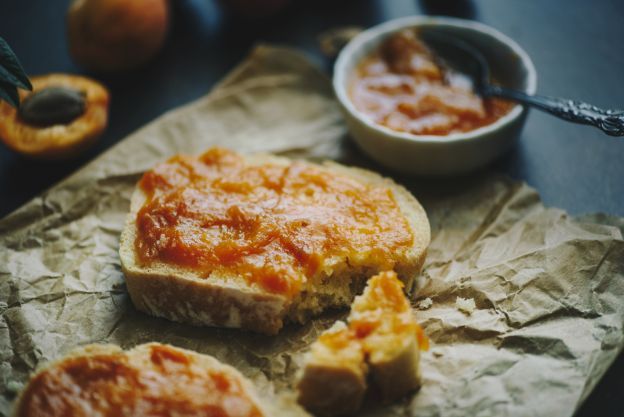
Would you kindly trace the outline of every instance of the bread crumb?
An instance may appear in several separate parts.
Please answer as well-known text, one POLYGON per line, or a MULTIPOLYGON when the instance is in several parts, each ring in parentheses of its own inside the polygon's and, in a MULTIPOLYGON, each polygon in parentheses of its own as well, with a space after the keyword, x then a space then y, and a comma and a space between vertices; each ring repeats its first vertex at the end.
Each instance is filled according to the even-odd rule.
POLYGON ((432 353, 434 357, 438 358, 444 356, 444 353, 438 350, 433 350, 432 353))
POLYGON ((469 315, 473 313, 476 307, 474 299, 470 298, 467 298, 457 297, 455 305, 457 309, 469 315))
POLYGON ((432 306, 433 302, 431 299, 431 298, 428 297, 422 300, 417 304, 417 308, 421 310, 426 310, 430 308, 432 306))

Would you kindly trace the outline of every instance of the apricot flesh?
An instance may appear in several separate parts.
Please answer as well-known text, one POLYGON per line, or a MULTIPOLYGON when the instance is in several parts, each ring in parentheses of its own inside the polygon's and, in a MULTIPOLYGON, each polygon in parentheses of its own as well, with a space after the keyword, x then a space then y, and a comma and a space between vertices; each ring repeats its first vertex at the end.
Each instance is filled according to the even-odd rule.
POLYGON ((19 111, 5 102, 0 102, 0 140, 15 151, 37 159, 62 159, 75 156, 93 144, 106 128, 108 119, 108 108, 110 97, 106 88, 98 82, 86 77, 66 74, 51 74, 30 78, 34 90, 30 92, 23 90, 19 91, 21 104, 30 97, 47 89, 57 88, 70 89, 84 96, 84 110, 78 115, 67 122, 47 123, 43 125, 24 120, 19 111))
POLYGON ((161 48, 165 41, 169 23, 169 8, 167 0, 74 0, 67 13, 67 34, 71 56, 78 64, 88 69, 99 72, 117 72, 135 68, 149 61, 161 48))

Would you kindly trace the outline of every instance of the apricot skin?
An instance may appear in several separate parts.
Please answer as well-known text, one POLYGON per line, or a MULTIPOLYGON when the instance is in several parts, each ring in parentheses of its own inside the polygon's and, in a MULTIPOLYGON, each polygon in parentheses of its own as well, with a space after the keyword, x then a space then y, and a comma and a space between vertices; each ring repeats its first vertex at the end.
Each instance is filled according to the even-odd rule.
POLYGON ((167 0, 74 0, 67 13, 67 32, 70 54, 79 65, 96 72, 117 72, 135 68, 149 61, 161 48, 165 41, 169 23, 169 8, 167 0))

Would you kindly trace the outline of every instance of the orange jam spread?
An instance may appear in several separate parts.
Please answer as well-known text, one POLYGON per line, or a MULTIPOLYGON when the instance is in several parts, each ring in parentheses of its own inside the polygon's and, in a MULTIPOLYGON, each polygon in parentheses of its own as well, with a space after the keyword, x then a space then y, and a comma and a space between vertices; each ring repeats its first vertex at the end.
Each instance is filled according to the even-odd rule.
POLYGON ((348 320, 348 327, 336 332, 326 332, 319 337, 319 342, 336 351, 347 348, 355 342, 362 342, 365 353, 370 353, 370 349, 375 349, 374 343, 367 343, 369 339, 378 336, 390 335, 395 336, 413 333, 421 350, 428 350, 429 342, 422 329, 415 320, 412 314, 410 304, 403 291, 403 284, 397 277, 396 273, 392 271, 386 271, 375 276, 370 279, 363 294, 354 301, 348 320))
POLYGON ((441 65, 439 60, 416 35, 414 30, 406 30, 390 36, 375 53, 365 59, 358 65, 350 90, 351 99, 357 109, 379 124, 398 131, 421 135, 445 135, 473 130, 490 124, 509 112, 514 104, 496 99, 483 99, 473 93, 471 80, 466 76, 441 65))
POLYGON ((400 334, 413 333, 417 339, 419 347, 423 350, 428 350, 428 340, 422 329, 415 320, 408 300, 403 291, 403 284, 398 278, 394 271, 386 271, 375 276, 370 279, 363 294, 354 301, 349 321, 349 327, 363 340, 374 333, 378 335, 391 334, 395 335, 400 334))
POLYGON ((413 236, 407 220, 400 210, 391 190, 384 186, 364 184, 351 178, 305 162, 279 163, 247 163, 244 158, 231 151, 215 148, 198 157, 176 156, 146 172, 139 185, 148 197, 137 215, 137 236, 135 244, 141 263, 158 261, 196 270, 206 276, 216 272, 240 276, 270 292, 294 296, 309 277, 313 277, 326 259, 333 257, 349 258, 350 262, 357 263, 356 255, 389 269, 412 246, 413 236))
POLYGON ((263 414, 244 392, 240 381, 222 372, 209 370, 196 364, 196 358, 174 348, 161 345, 153 345, 149 357, 131 360, 124 352, 74 357, 53 365, 35 376, 24 392, 16 417, 44 416, 49 417, 89 417, 150 416, 211 417, 258 417, 263 414))
POLYGON ((345 349, 358 350, 357 342, 358 343, 357 337, 350 328, 345 326, 345 327, 335 331, 332 329, 321 334, 317 341, 332 350, 337 351, 345 349))

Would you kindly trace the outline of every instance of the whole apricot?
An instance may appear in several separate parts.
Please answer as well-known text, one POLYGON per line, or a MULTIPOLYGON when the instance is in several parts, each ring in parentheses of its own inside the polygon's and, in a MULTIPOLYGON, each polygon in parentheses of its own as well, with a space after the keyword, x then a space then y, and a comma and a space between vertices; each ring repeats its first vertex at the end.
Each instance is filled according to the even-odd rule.
POLYGON ((169 23, 169 9, 167 0, 74 0, 67 13, 67 32, 70 54, 77 63, 93 71, 112 72, 132 69, 145 63, 159 51, 165 40, 169 23))

